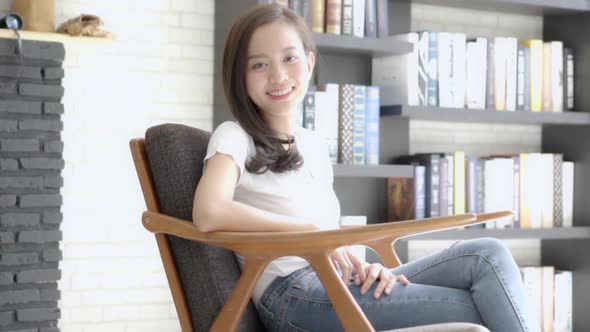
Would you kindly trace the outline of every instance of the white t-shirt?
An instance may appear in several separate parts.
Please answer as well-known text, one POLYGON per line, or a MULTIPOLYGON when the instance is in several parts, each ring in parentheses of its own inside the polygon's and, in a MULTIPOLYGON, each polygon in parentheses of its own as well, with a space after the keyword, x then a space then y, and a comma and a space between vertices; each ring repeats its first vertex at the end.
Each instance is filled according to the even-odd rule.
MULTIPOLYGON (((218 152, 231 156, 240 170, 240 176, 235 188, 234 200, 269 212, 287 216, 300 217, 307 222, 315 221, 320 229, 335 229, 339 227, 340 205, 333 189, 333 171, 326 146, 315 132, 300 127, 295 130, 295 143, 304 161, 302 167, 296 171, 290 171, 282 173, 276 173, 269 171, 262 174, 254 174, 247 171, 245 167, 246 161, 255 154, 255 147, 252 137, 236 122, 227 121, 221 124, 213 133, 210 140, 205 161, 218 152)), ((308 266, 308 262, 302 258, 291 256, 273 260, 264 271, 253 292, 253 299, 257 304, 264 291, 276 276, 286 276, 298 269, 308 266)), ((241 269, 245 260, 240 255, 236 254, 241 269)))

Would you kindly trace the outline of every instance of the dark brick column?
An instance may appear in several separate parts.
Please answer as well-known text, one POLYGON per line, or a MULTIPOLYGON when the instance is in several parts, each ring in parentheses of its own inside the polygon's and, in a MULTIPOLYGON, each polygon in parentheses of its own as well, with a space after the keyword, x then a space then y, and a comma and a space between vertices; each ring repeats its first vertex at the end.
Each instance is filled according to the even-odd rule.
POLYGON ((60 101, 63 95, 62 79, 64 75, 62 64, 65 54, 64 46, 59 43, 31 41, 23 41, 23 57, 16 55, 16 40, 0 38, 0 331, 39 332, 56 332, 60 312, 57 305, 60 295, 56 285, 62 274, 57 265, 63 256, 58 245, 63 236, 59 228, 62 220, 60 209, 62 198, 60 191, 64 181, 60 174, 65 164, 62 158, 63 144, 60 133, 64 127, 61 119, 64 109, 60 101))

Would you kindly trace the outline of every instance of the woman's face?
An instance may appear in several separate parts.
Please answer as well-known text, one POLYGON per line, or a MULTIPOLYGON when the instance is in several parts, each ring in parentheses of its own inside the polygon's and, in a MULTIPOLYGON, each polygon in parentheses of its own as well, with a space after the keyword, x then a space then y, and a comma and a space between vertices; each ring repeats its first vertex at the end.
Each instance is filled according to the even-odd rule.
POLYGON ((252 35, 247 53, 246 76, 246 87, 248 95, 261 111, 264 119, 271 122, 292 119, 292 113, 303 98, 306 92, 316 58, 312 52, 306 54, 296 29, 282 21, 277 21, 258 28, 252 35))

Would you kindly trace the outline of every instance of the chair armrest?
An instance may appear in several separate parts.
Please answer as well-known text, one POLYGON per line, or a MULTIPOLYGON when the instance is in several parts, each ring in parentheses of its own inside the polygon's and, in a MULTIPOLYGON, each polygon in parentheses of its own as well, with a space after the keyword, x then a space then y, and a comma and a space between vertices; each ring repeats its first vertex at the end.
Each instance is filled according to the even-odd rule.
POLYGON ((280 232, 200 232, 193 222, 150 211, 143 212, 142 222, 145 228, 154 233, 163 233, 220 247, 246 254, 247 253, 268 254, 274 257, 288 256, 330 250, 346 245, 363 244, 383 239, 391 242, 396 239, 409 236, 474 224, 479 222, 475 214, 467 214, 436 218, 398 222, 393 222, 341 229, 318 231, 280 232))

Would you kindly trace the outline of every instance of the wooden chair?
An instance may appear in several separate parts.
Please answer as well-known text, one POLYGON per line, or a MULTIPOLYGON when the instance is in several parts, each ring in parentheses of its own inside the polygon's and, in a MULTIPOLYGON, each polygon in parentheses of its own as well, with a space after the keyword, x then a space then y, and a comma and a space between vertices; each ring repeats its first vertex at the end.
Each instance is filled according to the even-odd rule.
MULTIPOLYGON (((393 243, 402 237, 480 223, 508 216, 511 212, 499 212, 482 215, 466 214, 447 217, 379 224, 337 230, 275 233, 253 232, 199 232, 191 220, 194 193, 203 169, 203 162, 210 134, 201 130, 181 125, 166 124, 147 129, 145 140, 138 138, 130 140, 131 151, 147 207, 141 218, 144 227, 155 235, 181 325, 183 331, 203 330, 220 331, 264 331, 250 299, 255 284, 269 262, 281 256, 300 256, 309 261, 319 276, 333 304, 343 327, 348 331, 375 331, 339 277, 328 256, 330 252, 340 246, 358 244, 366 245, 377 252, 386 266, 393 267, 401 264, 393 248, 393 243), (246 265, 241 273, 231 250, 238 252, 246 258, 246 265)), ((474 324, 458 324, 463 328, 474 328, 474 324)), ((461 331, 488 331, 483 329, 466 329, 461 331)), ((446 329, 422 330, 419 331, 450 331, 446 329)))

